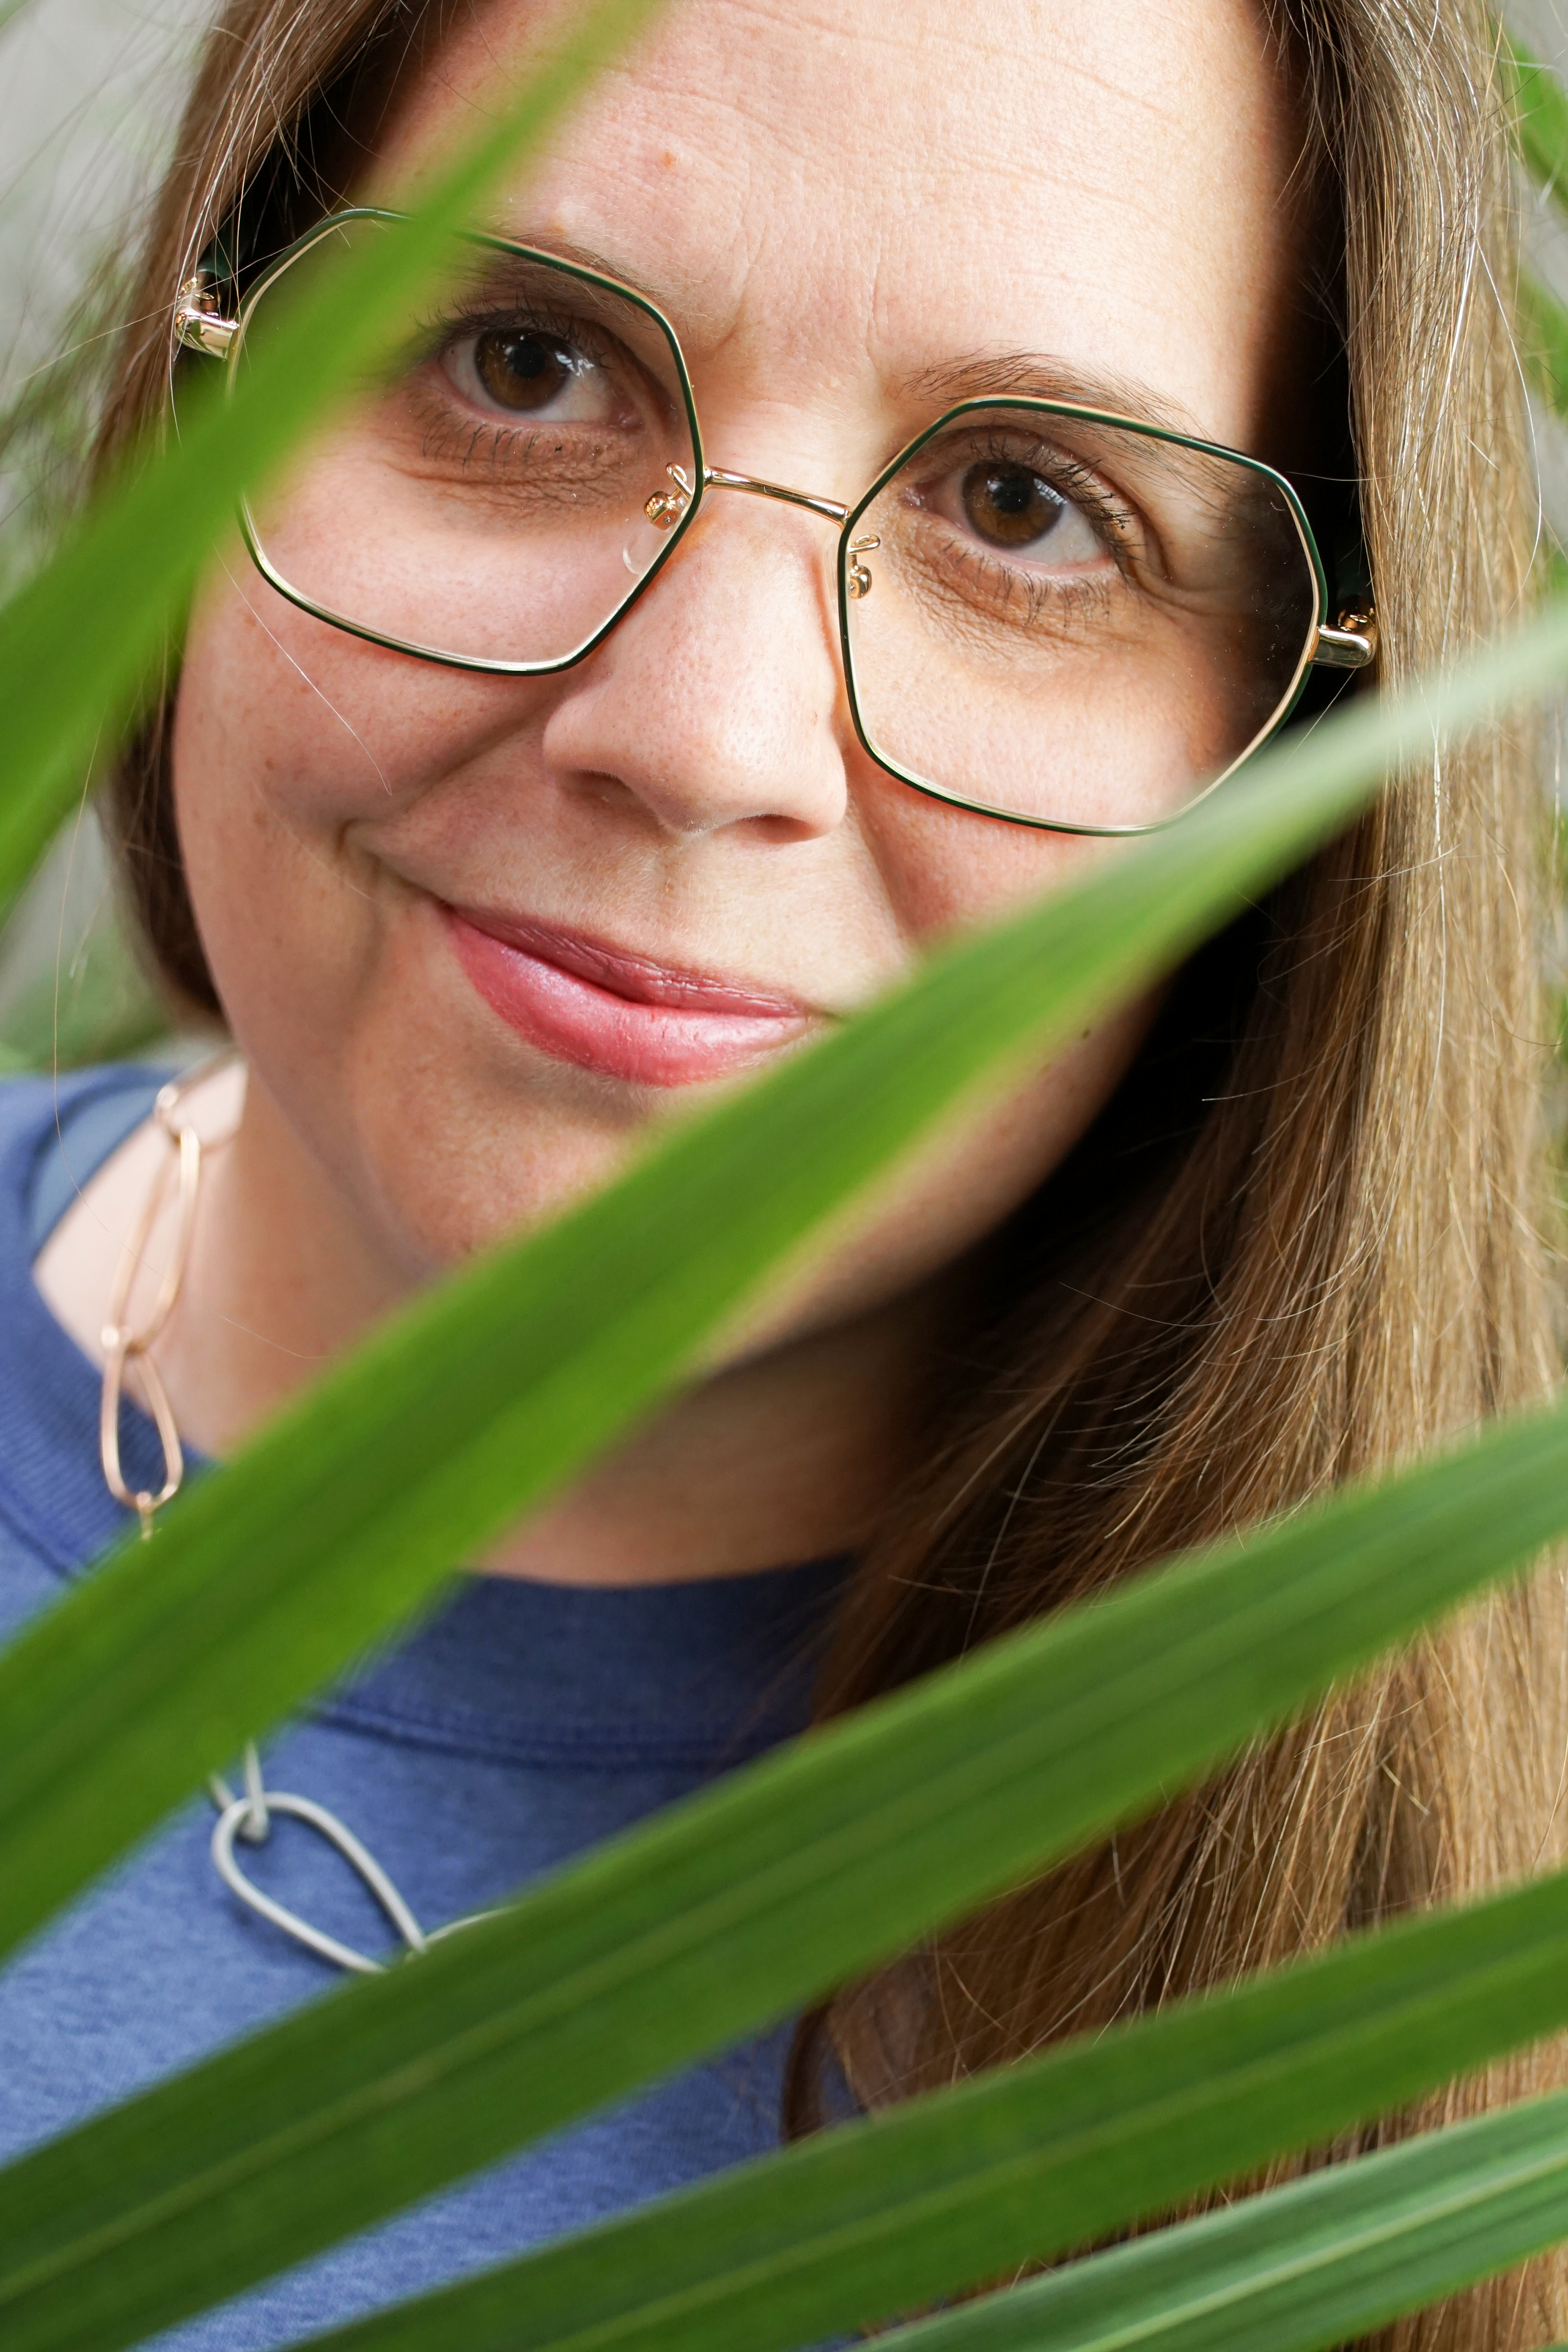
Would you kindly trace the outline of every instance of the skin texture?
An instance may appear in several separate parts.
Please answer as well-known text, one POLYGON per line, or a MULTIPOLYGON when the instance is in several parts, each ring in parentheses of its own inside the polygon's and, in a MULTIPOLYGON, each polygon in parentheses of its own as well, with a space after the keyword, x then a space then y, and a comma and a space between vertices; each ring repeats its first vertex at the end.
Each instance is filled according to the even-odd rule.
MULTIPOLYGON (((1051 886, 1104 848, 943 809, 882 774, 855 745, 837 659, 829 529, 795 509, 716 495, 667 572, 591 658, 553 679, 486 680, 366 646, 286 604, 236 555, 208 585, 192 635, 178 706, 174 766, 180 828, 203 940, 250 1076, 236 1139, 211 1163, 187 1289, 158 1359, 187 1437, 221 1454, 309 1371, 434 1272, 611 1178, 648 1129, 722 1085, 639 1086, 547 1053, 501 1021, 465 972, 438 902, 503 909, 808 1006, 808 1035, 907 975, 930 942, 1051 886)), ((518 240, 591 248, 672 317, 690 363, 712 463, 851 499, 908 436, 1015 352, 1038 352, 1071 376, 1141 383, 1203 436, 1281 461, 1293 318, 1290 111, 1259 23, 1239 0, 1002 0, 979 12, 951 0, 828 0, 809 10, 677 0, 639 53, 605 80, 493 222, 518 240)), ((559 1580, 612 1582, 731 1572, 852 1545, 898 1475, 913 1372, 974 1246, 1061 1159, 1112 1092, 1148 1022, 1147 1003, 1125 1010, 950 1133, 776 1297, 696 1388, 490 1564, 559 1580)), ((538 33, 537 10, 498 0, 459 30, 401 109, 368 194, 394 197, 485 110, 538 33)), ((39 1279, 66 1326, 94 1349, 115 1255, 160 1160, 156 1139, 137 1138, 109 1165, 52 1239, 39 1279)))

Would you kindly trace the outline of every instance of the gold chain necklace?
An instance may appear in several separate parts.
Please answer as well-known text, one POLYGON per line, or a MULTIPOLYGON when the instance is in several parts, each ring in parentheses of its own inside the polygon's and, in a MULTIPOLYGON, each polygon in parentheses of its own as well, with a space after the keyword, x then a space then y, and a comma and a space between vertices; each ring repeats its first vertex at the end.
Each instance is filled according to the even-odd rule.
MULTIPOLYGON (((99 1416, 100 1459, 106 1483, 115 1500, 138 1515, 143 1541, 152 1539, 157 1513, 179 1493, 185 1478, 184 1456, 168 1394, 151 1352, 179 1301, 190 1253, 205 1157, 231 1141, 234 1129, 208 1144, 183 1113, 189 1096, 235 1055, 227 1053, 160 1088, 152 1115, 172 1151, 155 1175, 136 1226, 121 1250, 101 1337, 104 1362, 99 1416), (158 1491, 131 1489, 123 1476, 119 1428, 128 1370, 133 1366, 163 1448, 163 1481, 158 1491), (178 1188, 174 1246, 147 1320, 137 1328, 128 1321, 131 1289, 167 1194, 172 1171, 178 1188)), ((332 1937, 263 1892, 245 1874, 235 1853, 236 1839, 256 1846, 269 1838, 274 1814, 300 1821, 335 1847, 372 1895, 412 1955, 472 1921, 464 1918, 426 1933, 386 1872, 337 1814, 309 1799, 267 1787, 256 1745, 247 1742, 243 1756, 244 1794, 237 1794, 221 1776, 213 1773, 206 1785, 217 1815, 211 1840, 212 1859, 221 1879, 241 1901, 301 1945, 345 1970, 365 1974, 383 1973, 384 1964, 332 1937)))

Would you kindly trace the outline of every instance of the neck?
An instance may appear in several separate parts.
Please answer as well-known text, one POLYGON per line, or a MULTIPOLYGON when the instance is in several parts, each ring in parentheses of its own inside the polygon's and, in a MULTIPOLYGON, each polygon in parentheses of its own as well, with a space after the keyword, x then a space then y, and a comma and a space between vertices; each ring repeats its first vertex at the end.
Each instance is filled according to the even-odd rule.
MULTIPOLYGON (((476 1566, 539 1580, 608 1585, 678 1581, 754 1570, 859 1548, 907 1463, 914 1372, 936 1328, 941 1300, 925 1292, 876 1312, 763 1348, 712 1373, 638 1429, 542 1515, 502 1535, 476 1566)), ((183 1438, 211 1456, 229 1454, 280 1405, 413 1293, 420 1278, 364 1232, 329 1176, 301 1145, 261 1087, 251 1084, 232 1142, 208 1154, 182 1298, 154 1352, 183 1438)), ((144 1129, 96 1177, 52 1239, 38 1265, 39 1286, 78 1341, 95 1354, 116 1254, 163 1166, 168 1145, 144 1129)), ((151 1296, 173 1242, 172 1201, 153 1231, 128 1320, 151 1296)), ((224 1129, 216 1080, 193 1109, 204 1133, 224 1129)))

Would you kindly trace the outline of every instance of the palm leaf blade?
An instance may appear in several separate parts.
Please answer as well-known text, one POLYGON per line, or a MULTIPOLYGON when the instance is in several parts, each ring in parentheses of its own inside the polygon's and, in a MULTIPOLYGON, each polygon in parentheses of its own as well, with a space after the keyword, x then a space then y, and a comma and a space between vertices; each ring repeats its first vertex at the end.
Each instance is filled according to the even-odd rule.
MULTIPOLYGON (((184 2310, 219 2277, 230 2288, 329 2242, 580 2112, 738 2035, 1148 1804, 1252 1729, 1300 1706, 1326 1679, 1473 1586, 1480 1559, 1526 1559, 1568 1510, 1568 1407, 1498 1428, 1458 1455, 1186 1562, 1002 1643, 733 1779, 589 1857, 496 1919, 383 1979, 350 1988, 41 2151, 0 2176, 8 2223, 0 2281, 7 2345, 74 2345, 100 2262, 109 2315, 93 2343, 133 2341, 138 2279, 184 2310), (66 2332, 25 2333, 22 2313, 36 2306, 66 2332)), ((1485 2052, 1568 2016, 1558 1919, 1568 1888, 1554 1880, 1511 1898, 1500 1968, 1531 1970, 1528 1919, 1551 1916, 1545 1996, 1489 1985, 1476 2010, 1485 2052)), ((1418 2030, 1423 2083, 1469 2063, 1450 1950, 1418 2030)), ((1396 2045, 1385 2019, 1346 2085, 1357 2102, 1390 2081, 1376 2061, 1396 2045)), ((1136 2176, 1124 2148, 1112 2171, 1116 2198, 1136 2176)), ((1203 2144, 1190 2115, 1179 2137, 1184 2162, 1203 2144)), ((1092 2175, 1081 2147, 1069 2171, 1074 2195, 1092 2175)), ((1485 1927, 1446 1922, 1461 1945, 1485 1927)))
POLYGON ((917 1140, 933 1121, 1023 1052, 1039 1054, 1160 969, 1356 807, 1386 761, 1431 743, 1433 727, 1560 675, 1568 621, 1561 608, 1435 688, 1349 715, 1261 761, 1255 779, 1030 913, 948 952, 907 988, 668 1141, 616 1186, 531 1241, 497 1253, 402 1314, 287 1410, 239 1458, 176 1505, 151 1553, 133 1542, 0 1656, 0 1946, 15 1942, 236 1749, 428 1600, 454 1562, 544 1496, 685 1373, 703 1342, 776 1263, 917 1140))
MULTIPOLYGON (((1103 2352, 1135 2343, 1155 2352, 1317 2352, 1531 2258, 1568 2236, 1568 2096, 1558 2095, 1361 2158, 1055 2272, 1038 2283, 895 2332, 892 2343, 919 2352, 1103 2352)), ((814 2331, 883 2321, 898 2305, 962 2291, 988 2275, 1062 2249, 1067 2218, 1050 2203, 1062 2159, 1054 2149, 1030 2179, 1004 2170, 994 2129, 983 2148, 967 2118, 951 2118, 957 2158, 974 2165, 958 2200, 910 2193, 908 2176, 889 2189, 886 2219, 901 2235, 861 2229, 852 2164, 837 2166, 838 2215, 821 2197, 820 2241, 788 2245, 792 2185, 774 2165, 768 2208, 758 2195, 749 2216, 718 2211, 727 2183, 321 2338, 321 2352, 427 2352, 453 2341, 486 2352, 716 2352, 744 2336, 750 2352, 789 2352, 814 2331), (635 2303, 657 2271, 662 2297, 635 2303)))
POLYGON ((1144 2352, 1321 2352, 1542 2253, 1568 2237, 1568 2098, 1559 2096, 1527 2104, 1343 2166, 1056 2273, 1009 2295, 899 2331, 889 2340, 904 2352, 1117 2352, 1134 2344, 1144 2352))

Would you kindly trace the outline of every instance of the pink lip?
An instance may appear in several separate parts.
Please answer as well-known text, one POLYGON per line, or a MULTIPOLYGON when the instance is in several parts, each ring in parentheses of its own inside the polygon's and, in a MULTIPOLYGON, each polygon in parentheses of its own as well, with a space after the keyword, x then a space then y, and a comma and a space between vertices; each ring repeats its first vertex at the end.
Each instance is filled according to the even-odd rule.
POLYGON ((675 1087, 746 1067, 804 1034, 814 1021, 813 1010, 798 1001, 762 995, 713 976, 670 968, 544 923, 446 907, 444 911, 455 951, 470 982, 493 1010, 523 1037, 558 1059, 640 1086, 675 1087))

